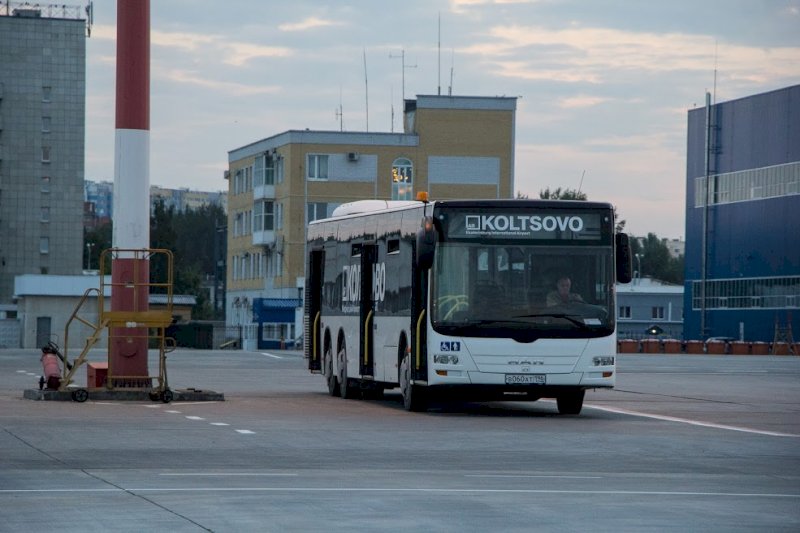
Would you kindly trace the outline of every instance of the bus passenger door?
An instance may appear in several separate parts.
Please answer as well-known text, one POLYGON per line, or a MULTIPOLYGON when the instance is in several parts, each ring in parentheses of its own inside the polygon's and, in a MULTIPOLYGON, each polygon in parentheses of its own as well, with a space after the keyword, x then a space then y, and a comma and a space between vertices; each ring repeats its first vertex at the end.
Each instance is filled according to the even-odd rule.
POLYGON ((322 371, 321 353, 322 355, 321 320, 322 288, 323 284, 324 250, 314 250, 309 254, 308 275, 306 282, 304 343, 310 371, 322 371))
POLYGON ((360 358, 359 362, 360 376, 374 376, 374 307, 373 294, 374 284, 373 280, 374 274, 374 268, 377 261, 377 246, 373 244, 364 244, 362 249, 361 262, 360 313, 360 326, 359 330, 360 334, 359 347, 360 358))

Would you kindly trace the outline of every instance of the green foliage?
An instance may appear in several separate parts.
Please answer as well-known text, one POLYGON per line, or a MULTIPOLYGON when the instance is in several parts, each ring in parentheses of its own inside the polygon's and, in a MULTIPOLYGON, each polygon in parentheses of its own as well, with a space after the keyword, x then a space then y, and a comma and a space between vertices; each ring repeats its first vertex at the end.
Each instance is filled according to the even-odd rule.
POLYGON ((551 190, 549 187, 540 191, 539 195, 540 199, 563 200, 571 200, 586 201, 588 198, 587 194, 576 189, 571 189, 567 188, 563 189, 561 187, 551 190))
MULTIPOLYGON (((98 270, 100 267, 100 257, 102 252, 112 247, 112 224, 109 222, 93 230, 86 231, 84 234, 84 248, 83 265, 86 266, 86 257, 88 248, 89 262, 89 270, 98 270)), ((110 260, 107 258, 104 265, 106 272, 103 274, 110 274, 110 260)))
POLYGON ((641 277, 651 277, 668 283, 683 284, 684 278, 684 257, 673 258, 666 244, 655 233, 648 233, 647 238, 631 238, 631 249, 634 256, 634 269, 638 270, 641 263, 641 277), (636 254, 640 255, 638 260, 636 254))
MULTIPOLYGON (((214 254, 214 245, 217 225, 225 223, 226 217, 222 208, 217 205, 205 205, 197 209, 188 209, 183 212, 176 212, 173 206, 167 207, 162 199, 155 202, 150 219, 150 248, 170 250, 173 254, 173 294, 194 295, 197 301, 192 313, 192 319, 221 319, 223 316, 215 316, 207 289, 202 288, 203 280, 213 278, 215 265, 214 254)), ((99 269, 99 259, 102 251, 112 248, 112 224, 108 223, 93 230, 87 231, 84 236, 84 267, 88 250, 91 269, 99 269)), ((150 281, 162 283, 167 279, 167 256, 163 254, 155 254, 150 261, 150 281)), ((110 257, 106 256, 104 275, 112 273, 110 257)), ((167 292, 155 287, 152 292, 167 292)))
MULTIPOLYGON (((204 279, 213 278, 215 268, 214 247, 217 225, 226 221, 225 213, 219 205, 204 205, 196 209, 187 209, 182 212, 176 212, 174 208, 165 206, 162 199, 155 203, 151 221, 151 247, 167 249, 173 252, 174 263, 173 290, 174 294, 195 295, 196 303, 192 313, 192 319, 211 319, 216 318, 211 307, 208 292, 202 286, 204 279)), ((164 275, 166 266, 163 262, 151 260, 151 279, 164 275)))

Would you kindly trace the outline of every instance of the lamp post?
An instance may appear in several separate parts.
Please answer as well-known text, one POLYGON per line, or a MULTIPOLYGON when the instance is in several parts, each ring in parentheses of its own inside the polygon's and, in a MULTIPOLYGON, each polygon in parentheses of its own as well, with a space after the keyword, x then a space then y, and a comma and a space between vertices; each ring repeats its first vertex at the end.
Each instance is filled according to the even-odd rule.
POLYGON ((87 251, 86 266, 86 270, 90 270, 91 250, 94 245, 93 243, 88 243, 87 241, 86 245, 87 251))
MULTIPOLYGON (((645 254, 636 253, 635 256, 637 260, 637 273, 636 278, 639 279, 641 278, 641 259, 644 255, 645 254)), ((637 283, 639 283, 638 280, 637 283)))

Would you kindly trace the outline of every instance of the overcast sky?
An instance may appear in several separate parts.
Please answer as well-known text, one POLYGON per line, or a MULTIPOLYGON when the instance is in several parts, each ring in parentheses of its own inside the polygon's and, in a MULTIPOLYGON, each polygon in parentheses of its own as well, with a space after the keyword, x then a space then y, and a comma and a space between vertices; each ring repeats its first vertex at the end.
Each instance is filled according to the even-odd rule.
MULTIPOLYGON (((800 83, 800 0, 343 0, 339 1, 293 0, 151 0, 151 185, 212 191, 226 190, 227 151, 291 129, 401 132, 402 95, 449 94, 477 96, 517 96, 515 190, 536 198, 544 187, 580 187, 591 199, 613 202, 632 234, 684 237, 686 129, 688 109, 703 105, 705 90, 713 91, 716 65, 716 101, 725 101, 800 83), (405 87, 402 82, 402 52, 405 56, 405 87)), ((94 181, 113 180, 116 0, 94 0, 94 26, 87 42, 87 101, 86 178, 94 181)))

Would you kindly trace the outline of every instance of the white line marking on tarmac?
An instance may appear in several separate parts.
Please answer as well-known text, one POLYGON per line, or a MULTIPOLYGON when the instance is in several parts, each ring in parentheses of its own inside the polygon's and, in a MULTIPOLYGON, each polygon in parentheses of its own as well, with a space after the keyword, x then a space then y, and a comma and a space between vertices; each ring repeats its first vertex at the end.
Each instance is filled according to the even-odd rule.
POLYGON ((195 473, 160 473, 159 476, 200 476, 204 477, 209 476, 221 476, 242 477, 246 476, 261 477, 297 477, 298 473, 222 473, 200 472, 195 473))
POLYGON ((18 370, 15 372, 20 373, 28 373, 28 371, 26 370, 18 370))
POLYGON ((466 474, 465 477, 484 478, 541 478, 564 479, 603 479, 603 476, 584 476, 562 475, 516 475, 482 474, 466 474))
POLYGON ((703 427, 733 431, 763 435, 781 437, 785 437, 800 438, 800 434, 795 434, 771 431, 761 430, 750 428, 713 423, 664 415, 659 415, 617 408, 586 404, 585 407, 613 413, 622 414, 672 422, 681 423, 703 427))
POLYGON ((242 434, 255 434, 255 432, 250 430, 247 430, 237 429, 236 432, 242 434))
POLYGON ((229 426, 229 424, 227 423, 217 422, 213 422, 209 424, 211 425, 218 426, 229 426))
POLYGON ((261 352, 262 355, 273 358, 278 359, 283 359, 283 357, 269 353, 263 352, 261 352))
POLYGON ((200 421, 205 420, 204 418, 197 416, 186 416, 185 418, 189 419, 190 420, 198 420, 200 421))
POLYGON ((176 414, 180 414, 182 412, 175 410, 165 410, 166 413, 176 414))
POLYGON ((82 489, 71 488, 55 489, 0 489, 0 494, 43 493, 102 493, 125 492, 271 492, 350 492, 354 493, 369 492, 401 493, 484 494, 548 494, 593 495, 648 496, 662 497, 666 496, 732 498, 763 498, 800 499, 800 493, 791 494, 783 493, 743 493, 672 491, 636 491, 614 490, 559 490, 537 489, 485 489, 469 488, 461 489, 427 488, 356 487, 195 487, 173 488, 141 487, 130 487, 128 488, 104 488, 82 489))

